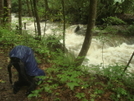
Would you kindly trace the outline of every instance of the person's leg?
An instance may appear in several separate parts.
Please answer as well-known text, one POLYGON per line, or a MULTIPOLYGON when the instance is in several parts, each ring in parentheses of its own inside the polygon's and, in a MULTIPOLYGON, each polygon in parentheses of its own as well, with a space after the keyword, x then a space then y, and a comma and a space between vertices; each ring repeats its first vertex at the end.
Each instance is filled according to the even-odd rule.
POLYGON ((29 81, 32 81, 30 83, 26 83, 28 84, 28 88, 25 94, 26 96, 30 94, 34 89, 35 91, 35 89, 37 85, 35 80, 34 77, 28 76, 29 81))
POLYGON ((23 86, 21 81, 16 81, 15 83, 14 81, 13 89, 13 93, 16 94, 21 88, 23 86))

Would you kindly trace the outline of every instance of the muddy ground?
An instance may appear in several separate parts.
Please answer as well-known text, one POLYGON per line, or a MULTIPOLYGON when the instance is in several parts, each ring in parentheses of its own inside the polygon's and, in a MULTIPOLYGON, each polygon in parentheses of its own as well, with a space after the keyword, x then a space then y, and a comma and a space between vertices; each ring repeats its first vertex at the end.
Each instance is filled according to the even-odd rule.
MULTIPOLYGON (((7 69, 8 61, 8 54, 6 54, 0 50, 0 101, 29 101, 25 95, 24 96, 25 92, 26 89, 20 91, 16 94, 13 94, 12 86, 9 81, 7 69)), ((14 82, 17 78, 17 73, 13 68, 12 71, 14 71, 13 78, 13 80, 14 82)))

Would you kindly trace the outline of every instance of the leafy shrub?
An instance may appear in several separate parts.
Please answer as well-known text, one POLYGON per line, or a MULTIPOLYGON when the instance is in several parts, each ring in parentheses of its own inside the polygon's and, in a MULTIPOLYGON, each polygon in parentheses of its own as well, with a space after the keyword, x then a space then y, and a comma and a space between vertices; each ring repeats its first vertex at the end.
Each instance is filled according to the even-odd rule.
POLYGON ((133 36, 134 34, 134 25, 129 25, 125 31, 125 34, 128 36, 133 36))
POLYGON ((113 17, 111 16, 103 19, 105 25, 120 25, 125 24, 127 23, 122 20, 116 17, 113 17))

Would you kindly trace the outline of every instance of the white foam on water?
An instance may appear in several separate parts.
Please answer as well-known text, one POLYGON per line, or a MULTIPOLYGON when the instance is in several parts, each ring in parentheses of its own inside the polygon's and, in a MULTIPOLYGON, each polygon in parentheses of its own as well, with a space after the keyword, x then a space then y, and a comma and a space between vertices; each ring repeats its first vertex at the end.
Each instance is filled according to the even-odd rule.
MULTIPOLYGON (((85 65, 89 65, 93 64, 94 65, 98 65, 103 64, 104 66, 111 65, 119 64, 120 65, 127 65, 127 63, 129 60, 134 50, 134 43, 130 45, 124 42, 120 44, 118 44, 116 43, 120 40, 111 40, 110 43, 106 41, 107 42, 102 43, 102 41, 95 38, 93 38, 91 44, 90 48, 87 54, 86 58, 90 60, 82 63, 85 65), (112 42, 112 46, 111 44, 112 42)), ((78 25, 72 25, 66 29, 66 33, 65 40, 66 48, 71 51, 77 56, 82 46, 84 40, 84 36, 80 35, 77 35, 74 31, 77 26, 78 25)), ((62 29, 61 27, 57 27, 60 25, 53 23, 47 23, 47 24, 45 32, 46 35, 51 35, 53 34, 58 35, 62 35, 62 29)), ((27 26, 25 27, 28 29, 25 29, 32 32, 30 33, 34 33, 35 28, 34 27, 34 23, 28 20, 27 21, 25 20, 27 26)), ((134 70, 134 58, 133 58, 130 64, 130 66, 129 71, 130 71, 134 70)), ((45 22, 41 22, 41 27, 42 35, 44 34, 44 30, 45 22)), ((17 18, 13 17, 12 20, 14 22, 16 22, 17 18)), ((62 40, 61 41, 62 43, 62 40)))

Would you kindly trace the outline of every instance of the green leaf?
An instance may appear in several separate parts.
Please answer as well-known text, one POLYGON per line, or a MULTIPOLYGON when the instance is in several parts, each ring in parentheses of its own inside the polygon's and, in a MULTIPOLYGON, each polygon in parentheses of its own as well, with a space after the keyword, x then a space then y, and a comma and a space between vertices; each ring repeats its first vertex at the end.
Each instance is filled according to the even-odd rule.
POLYGON ((66 84, 68 85, 67 86, 72 90, 73 90, 75 86, 79 86, 79 84, 75 82, 70 82, 66 84))
POLYGON ((76 96, 77 98, 81 99, 85 97, 85 94, 83 93, 77 93, 76 96))
POLYGON ((0 83, 5 83, 5 81, 1 80, 0 79, 0 83))
POLYGON ((90 100, 84 99, 81 101, 88 101, 90 100))

